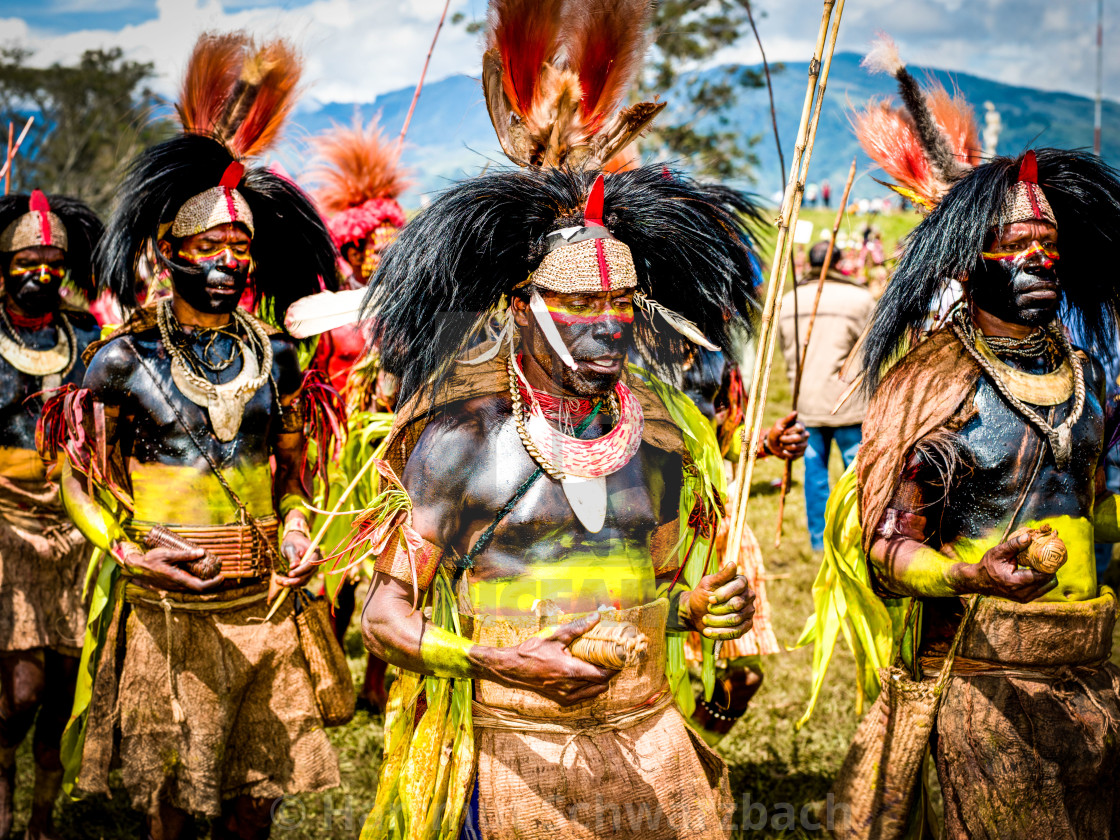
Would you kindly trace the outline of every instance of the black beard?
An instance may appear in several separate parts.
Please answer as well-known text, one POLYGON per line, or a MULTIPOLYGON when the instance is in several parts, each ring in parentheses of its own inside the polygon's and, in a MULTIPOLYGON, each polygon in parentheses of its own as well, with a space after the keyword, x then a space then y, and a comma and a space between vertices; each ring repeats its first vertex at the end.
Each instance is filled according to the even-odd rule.
POLYGON ((999 318, 1004 321, 1030 327, 1042 327, 1051 322, 1058 312, 1062 296, 1060 283, 1056 270, 1033 263, 1019 265, 1010 262, 990 260, 981 262, 980 267, 969 276, 968 292, 973 304, 982 310, 999 318), (1033 300, 1029 295, 1044 289, 1054 290, 1056 295, 1033 300))
POLYGON ((57 311, 60 303, 60 280, 52 277, 50 283, 44 284, 29 276, 21 282, 13 282, 12 277, 5 277, 5 286, 9 299, 24 313, 29 316, 38 317, 57 311))
POLYGON ((209 314, 228 314, 233 312, 237 307, 248 282, 248 272, 215 265, 203 260, 197 264, 197 268, 190 271, 177 266, 171 272, 173 288, 176 294, 197 311, 209 314))

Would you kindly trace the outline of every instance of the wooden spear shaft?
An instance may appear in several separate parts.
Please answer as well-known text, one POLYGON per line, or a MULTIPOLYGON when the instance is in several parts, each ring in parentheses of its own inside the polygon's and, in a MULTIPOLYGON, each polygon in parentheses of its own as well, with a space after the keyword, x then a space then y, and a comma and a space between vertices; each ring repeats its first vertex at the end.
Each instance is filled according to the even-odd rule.
POLYGON ((14 125, 10 120, 9 124, 5 170, 5 176, 4 193, 6 197, 10 192, 10 178, 11 162, 13 155, 14 125))
POLYGON ((398 140, 397 151, 398 156, 403 150, 404 142, 419 98, 421 94, 429 64, 440 33, 444 24, 451 0, 447 0, 440 18, 422 69, 421 74, 412 99, 398 140))
POLYGON ((810 68, 808 84, 790 176, 778 225, 773 261, 760 328, 759 345, 748 403, 749 421, 744 427, 743 450, 745 460, 741 457, 737 471, 738 497, 732 521, 727 561, 737 563, 745 524, 745 515, 757 453, 757 439, 763 423, 765 402, 774 355, 777 317, 780 312, 780 289, 791 258, 791 230, 796 224, 804 191, 808 164, 811 157, 828 75, 845 0, 825 0, 820 28, 810 68))
MULTIPOLYGON (((795 374, 791 404, 795 411, 797 406, 809 344, 822 295, 825 280, 832 265, 833 254, 839 230, 845 216, 848 199, 855 178, 857 160, 853 158, 841 200, 828 243, 828 248, 820 273, 804 339, 797 351, 798 359, 795 374)), ((792 476, 792 461, 786 460, 784 469, 778 509, 775 542, 775 548, 779 548, 781 544, 786 496, 790 488, 792 476)), ((795 285, 794 293, 796 302, 797 289, 795 285)))
POLYGON ((11 150, 8 158, 0 170, 0 177, 7 177, 10 171, 12 163, 27 135, 34 121, 34 116, 30 116, 28 120, 11 150))

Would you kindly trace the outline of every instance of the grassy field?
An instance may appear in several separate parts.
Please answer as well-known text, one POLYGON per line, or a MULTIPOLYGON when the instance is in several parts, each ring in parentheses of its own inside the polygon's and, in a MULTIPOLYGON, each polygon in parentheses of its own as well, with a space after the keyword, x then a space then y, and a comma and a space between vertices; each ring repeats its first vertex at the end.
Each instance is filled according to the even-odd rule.
MULTIPOLYGON (((813 720, 800 732, 793 731, 808 698, 811 649, 784 652, 765 660, 766 681, 747 715, 719 747, 730 767, 733 792, 739 803, 758 803, 765 809, 766 827, 750 833, 752 837, 807 837, 821 834, 785 822, 791 808, 800 815, 804 806, 824 799, 856 725, 853 688, 854 663, 846 649, 839 649, 813 720)), ((819 563, 811 554, 805 527, 800 464, 793 469, 795 482, 786 506, 785 533, 780 549, 773 549, 778 496, 773 483, 781 476, 780 462, 760 461, 753 485, 748 519, 765 551, 774 628, 782 645, 794 644, 811 609, 810 589, 819 563)), ((287 799, 276 815, 274 837, 316 840, 356 838, 373 799, 382 745, 381 718, 360 712, 350 725, 329 731, 340 756, 343 784, 337 791, 287 799)), ((141 820, 127 808, 123 789, 111 799, 60 803, 57 816, 64 839, 111 840, 141 836, 141 820)), ((768 411, 771 420, 788 411, 790 389, 783 369, 774 371, 768 411)), ((914 222, 913 216, 877 217, 888 253, 914 222)), ((18 827, 24 825, 30 800, 31 756, 26 744, 20 755, 21 770, 18 827)), ((359 636, 354 628, 346 643, 355 680, 360 680, 364 659, 359 636)), ((819 227, 832 224, 832 211, 810 210, 803 214, 819 227)), ((756 806, 752 812, 757 827, 762 813, 756 806)), ((839 475, 838 458, 834 452, 833 473, 839 475)))

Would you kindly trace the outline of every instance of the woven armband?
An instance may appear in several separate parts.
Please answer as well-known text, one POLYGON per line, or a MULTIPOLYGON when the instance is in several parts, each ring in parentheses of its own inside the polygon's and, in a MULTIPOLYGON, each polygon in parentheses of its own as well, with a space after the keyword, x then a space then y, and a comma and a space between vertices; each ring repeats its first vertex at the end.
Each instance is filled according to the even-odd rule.
POLYGON ((653 530, 650 540, 650 551, 656 577, 662 576, 676 571, 679 567, 679 552, 675 550, 678 545, 680 537, 680 523, 679 518, 659 526, 653 530))
MULTIPOLYGON (((377 557, 374 567, 376 571, 387 575, 403 583, 410 589, 413 585, 413 565, 399 535, 392 540, 384 552, 377 557)), ((438 570, 444 549, 423 539, 420 549, 414 551, 413 560, 415 567, 415 582, 420 590, 427 590, 438 570)))

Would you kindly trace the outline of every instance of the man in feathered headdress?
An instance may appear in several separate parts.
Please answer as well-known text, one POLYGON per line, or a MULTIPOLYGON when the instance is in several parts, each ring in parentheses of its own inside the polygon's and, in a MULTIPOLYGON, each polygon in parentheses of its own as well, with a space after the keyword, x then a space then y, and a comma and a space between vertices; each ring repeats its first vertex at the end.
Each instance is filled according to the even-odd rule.
POLYGON ((64 282, 76 293, 91 299, 95 286, 91 257, 104 228, 92 210, 80 201, 37 191, 0 197, 0 370, 0 587, 0 838, 9 838, 13 820, 16 750, 34 724, 35 787, 27 838, 54 837, 50 816, 62 782, 58 743, 70 712, 86 614, 82 588, 91 548, 69 522, 60 499, 57 476, 48 476, 36 452, 35 425, 43 408, 43 392, 80 383, 85 370, 81 352, 100 335, 92 316, 63 306, 61 294, 64 282))
MULTIPOLYGON (((339 783, 337 767, 297 631, 292 607, 308 608, 299 592, 269 612, 270 579, 277 587, 301 588, 314 570, 306 508, 307 430, 324 427, 316 411, 323 388, 301 380, 294 341, 237 306, 250 283, 264 312, 279 319, 291 301, 332 282, 336 253, 310 200, 288 180, 244 162, 269 145, 290 106, 299 71, 298 59, 283 41, 257 47, 244 34, 203 35, 192 54, 178 108, 185 132, 144 152, 131 165, 100 253, 100 276, 126 308, 134 307, 137 263, 149 255, 169 277, 173 295, 138 310, 108 339, 93 346, 82 388, 64 402, 64 492, 68 510, 90 541, 111 555, 98 580, 106 605, 90 629, 92 685, 88 709, 77 708, 73 749, 81 764, 77 784, 82 791, 108 793, 108 770, 118 760, 132 804, 146 813, 152 837, 178 838, 194 813, 212 818, 214 837, 267 837, 272 803, 283 794, 326 789, 339 783)), ((319 458, 327 459, 326 440, 319 440, 319 458)))
POLYGON ((707 346, 728 340, 728 319, 745 313, 754 277, 742 219, 725 200, 659 165, 602 176, 600 168, 637 135, 661 107, 643 102, 614 114, 642 55, 649 6, 644 2, 493 2, 483 80, 486 99, 503 148, 524 170, 486 174, 451 188, 410 221, 384 256, 371 302, 377 311, 374 333, 385 367, 400 376, 402 405, 388 441, 380 502, 359 524, 358 552, 376 554, 376 573, 362 618, 369 649, 404 669, 390 694, 380 792, 364 836, 386 836, 395 824, 414 837, 475 836, 491 838, 724 838, 731 808, 726 766, 685 723, 674 698, 692 698, 683 656, 684 631, 703 632, 706 683, 713 685, 713 642, 737 637, 750 627, 753 596, 733 566, 716 570, 711 547, 722 509, 723 463, 712 427, 685 395, 625 361, 638 343, 654 365, 679 366, 689 339, 707 346), (417 723, 417 694, 426 673, 425 712, 417 723))
MULTIPOLYGON (((872 321, 864 359, 872 395, 856 465, 830 503, 829 535, 862 533, 862 545, 831 544, 836 559, 866 552, 874 585, 893 613, 879 658, 901 640, 911 673, 893 672, 859 733, 840 782, 859 799, 881 803, 868 819, 906 818, 915 792, 898 786, 919 776, 923 743, 913 750, 892 735, 903 725, 912 734, 934 681, 942 679, 930 743, 940 779, 948 837, 1105 837, 1120 830, 1120 670, 1108 663, 1116 611, 1115 595, 1096 581, 1093 541, 1119 539, 1117 497, 1095 491, 1107 439, 1100 363, 1072 347, 1057 317, 1062 303, 1093 337, 1109 336, 1120 299, 1120 284, 1101 274, 1099 258, 1120 239, 1120 177, 1092 155, 1049 149, 975 162, 975 128, 961 107, 945 108, 945 92, 924 93, 889 48, 878 52, 902 86, 908 113, 895 114, 896 134, 878 137, 871 151, 929 213, 913 232, 872 321), (917 344, 923 323, 942 285, 959 280, 965 294, 946 322, 917 344), (854 767, 872 768, 873 780, 847 776, 854 767), (913 675, 928 681, 922 690, 901 687, 913 675), (904 166, 890 149, 915 151, 904 166), (914 757, 909 774, 898 763, 905 753, 914 757)), ((864 569, 860 560, 832 560, 833 568, 864 569)), ((859 819, 844 836, 872 836, 859 819)))

